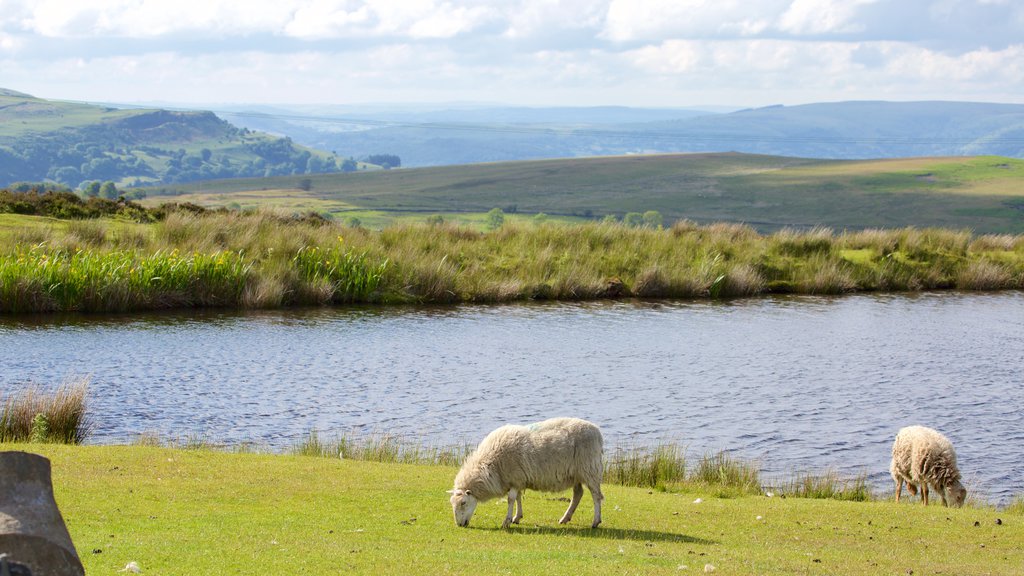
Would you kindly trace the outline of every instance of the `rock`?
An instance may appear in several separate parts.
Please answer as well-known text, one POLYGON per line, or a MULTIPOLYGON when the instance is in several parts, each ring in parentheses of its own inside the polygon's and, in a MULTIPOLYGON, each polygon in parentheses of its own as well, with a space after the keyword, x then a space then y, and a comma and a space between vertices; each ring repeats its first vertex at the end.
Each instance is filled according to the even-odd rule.
POLYGON ((0 453, 0 552, 7 554, 8 563, 25 565, 33 576, 84 576, 84 570, 54 498, 49 460, 36 454, 10 451, 0 453))

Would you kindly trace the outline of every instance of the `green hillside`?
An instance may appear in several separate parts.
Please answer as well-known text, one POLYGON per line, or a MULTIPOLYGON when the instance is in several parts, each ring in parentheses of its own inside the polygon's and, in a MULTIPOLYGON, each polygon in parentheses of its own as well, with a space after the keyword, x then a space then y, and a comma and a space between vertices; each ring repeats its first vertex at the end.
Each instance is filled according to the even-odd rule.
POLYGON ((9 90, 0 89, 0 187, 19 181, 53 181, 73 187, 95 180, 112 181, 124 186, 152 183, 168 183, 220 178, 356 170, 356 163, 294 144, 291 140, 238 128, 208 112, 186 112, 155 109, 122 109, 85 104, 44 100, 9 90))
MULTIPOLYGON (((728 153, 708 154, 631 156, 513 162, 310 176, 305 181, 297 176, 193 183, 162 190, 181 195, 173 199, 206 205, 251 208, 262 206, 294 211, 314 210, 342 217, 373 212, 375 224, 403 218, 423 219, 423 213, 482 213, 498 206, 508 213, 599 218, 631 212, 659 211, 668 223, 683 217, 700 222, 722 221, 745 222, 767 232, 784 227, 826 226, 838 229, 906 226, 968 228, 980 233, 1024 232, 1024 160, 990 156, 849 161, 820 160, 728 153)), ((149 202, 160 203, 170 199, 152 197, 161 190, 151 190, 149 202)))

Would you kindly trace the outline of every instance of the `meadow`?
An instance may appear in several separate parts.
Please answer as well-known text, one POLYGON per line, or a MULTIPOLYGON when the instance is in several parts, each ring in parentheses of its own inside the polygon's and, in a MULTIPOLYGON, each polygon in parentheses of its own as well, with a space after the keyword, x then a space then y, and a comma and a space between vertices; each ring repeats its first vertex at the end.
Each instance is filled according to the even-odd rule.
POLYGON ((455 527, 446 493, 457 469, 446 465, 387 463, 346 459, 141 446, 69 446, 50 444, 4 444, 4 449, 33 451, 52 459, 55 496, 88 574, 115 573, 134 561, 144 573, 248 573, 255 570, 292 573, 515 574, 703 574, 712 571, 724 574, 1016 574, 1024 563, 1024 518, 1018 510, 967 507, 959 509, 886 501, 859 502, 786 497, 772 493, 723 493, 715 487, 673 486, 655 489, 606 484, 602 527, 589 529, 590 501, 588 494, 571 524, 557 525, 568 495, 527 492, 524 522, 505 531, 499 527, 506 508, 503 500, 481 504, 467 529, 455 527))
POLYGON ((379 231, 348 227, 315 218, 286 217, 269 213, 171 211, 160 222, 141 224, 112 219, 66 221, 19 215, 0 215, 0 312, 77 311, 95 312, 190 307, 268 308, 356 302, 405 303, 504 302, 535 299, 574 300, 609 298, 727 298, 773 293, 841 294, 855 291, 982 290, 1024 288, 1024 235, 974 235, 966 231, 915 228, 838 232, 825 228, 806 230, 784 229, 766 236, 743 224, 699 224, 683 220, 665 228, 628 227, 617 223, 507 223, 490 232, 444 223, 399 224, 379 231))
POLYGON ((543 213, 555 218, 598 219, 609 216, 620 219, 629 212, 659 211, 669 223, 683 218, 704 224, 716 222, 743 222, 766 234, 788 227, 802 229, 821 226, 844 229, 926 227, 970 229, 976 233, 1024 233, 1024 160, 992 156, 943 158, 936 157, 843 161, 727 153, 602 157, 491 163, 354 173, 208 181, 148 189, 147 205, 155 206, 170 199, 212 206, 246 209, 269 208, 295 212, 317 211, 341 221, 355 216, 373 228, 419 220, 432 213, 444 214, 454 221, 496 208, 527 217, 543 213))

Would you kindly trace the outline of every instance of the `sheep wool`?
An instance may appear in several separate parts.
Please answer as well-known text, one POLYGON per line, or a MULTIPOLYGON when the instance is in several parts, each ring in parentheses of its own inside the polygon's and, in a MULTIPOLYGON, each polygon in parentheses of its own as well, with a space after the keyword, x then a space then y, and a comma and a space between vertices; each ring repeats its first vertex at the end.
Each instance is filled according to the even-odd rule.
POLYGON ((923 426, 916 425, 903 428, 897 433, 892 449, 892 459, 890 465, 890 471, 895 483, 895 499, 899 502, 904 481, 911 495, 915 495, 920 487, 922 503, 928 504, 929 487, 938 492, 945 506, 961 507, 966 497, 966 490, 961 483, 961 474, 957 466, 956 453, 950 440, 936 430, 923 426))
POLYGON ((508 500, 508 510, 502 527, 519 522, 523 516, 522 495, 526 489, 551 492, 573 489, 572 500, 559 523, 569 523, 582 497, 584 484, 589 490, 594 503, 593 529, 600 525, 602 495, 600 487, 603 474, 603 439, 599 428, 593 423, 577 418, 554 418, 530 425, 505 425, 489 433, 465 462, 455 478, 450 500, 457 525, 467 526, 478 502, 506 496, 508 500))

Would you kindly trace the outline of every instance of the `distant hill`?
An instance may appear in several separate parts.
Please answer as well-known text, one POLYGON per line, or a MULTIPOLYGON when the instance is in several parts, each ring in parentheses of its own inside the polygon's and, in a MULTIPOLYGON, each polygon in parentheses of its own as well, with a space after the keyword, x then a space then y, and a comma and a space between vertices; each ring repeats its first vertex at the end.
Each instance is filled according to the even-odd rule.
POLYGON ((123 186, 143 184, 185 182, 205 179, 333 172, 356 169, 355 163, 296 144, 290 139, 240 129, 208 112, 173 111, 157 109, 129 109, 45 100, 10 90, 0 89, 0 187, 19 181, 52 181, 74 187, 90 181, 112 181, 123 186))
POLYGON ((222 112, 235 123, 293 137, 294 141, 326 150, 388 152, 401 156, 404 166, 428 166, 497 161, 647 153, 735 151, 749 153, 835 159, 860 159, 922 156, 998 155, 1024 159, 1024 105, 958 102, 904 102, 856 101, 759 108, 728 113, 713 113, 680 109, 582 108, 520 108, 424 109, 390 113, 384 110, 285 108, 222 112))
MULTIPOLYGON (((762 231, 823 226, 839 229, 886 228, 911 226, 970 229, 978 233, 1024 233, 1024 160, 996 157, 937 157, 854 161, 820 160, 732 153, 631 156, 491 163, 310 176, 301 189, 297 177, 282 177, 204 182, 174 187, 175 201, 189 201, 212 207, 273 208, 296 212, 316 211, 340 219, 355 217, 375 227, 406 218, 421 222, 430 214, 443 214, 445 219, 457 222, 472 213, 481 214, 496 207, 519 217, 540 214, 581 219, 622 218, 627 212, 659 211, 667 223, 686 218, 701 222, 744 222, 762 231)), ((146 202, 155 205, 168 200, 155 189, 146 202)))

